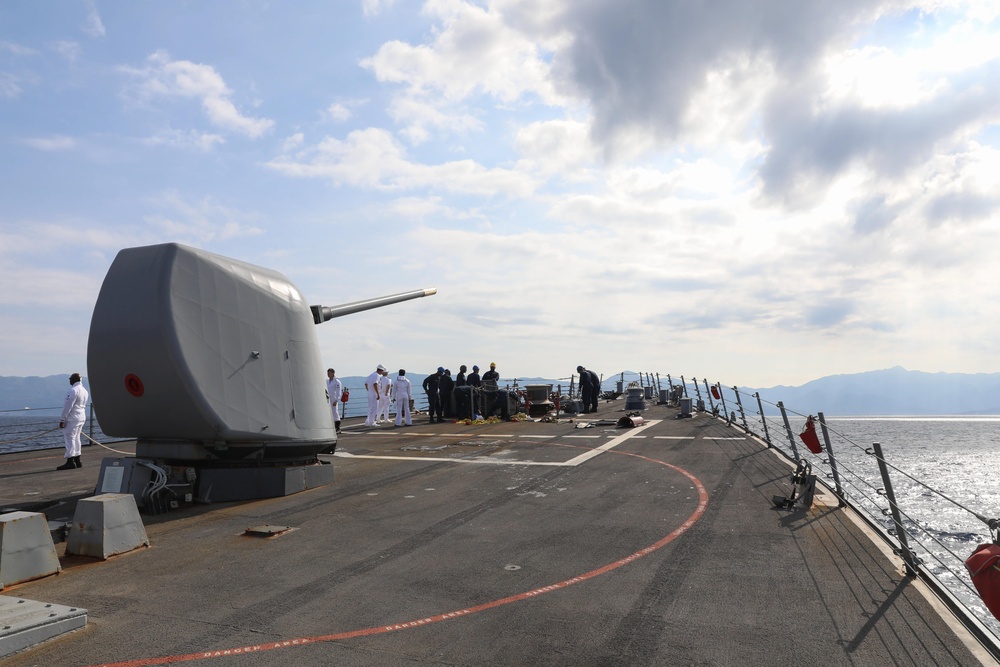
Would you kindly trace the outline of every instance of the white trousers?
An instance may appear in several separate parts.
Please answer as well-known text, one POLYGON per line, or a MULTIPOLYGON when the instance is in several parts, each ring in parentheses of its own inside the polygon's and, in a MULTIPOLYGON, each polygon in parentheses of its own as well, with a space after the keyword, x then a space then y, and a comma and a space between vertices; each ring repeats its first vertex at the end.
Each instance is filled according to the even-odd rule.
POLYGON ((366 426, 371 426, 375 425, 378 408, 378 399, 375 393, 370 391, 368 394, 368 411, 365 423, 366 426))
POLYGON ((71 458, 81 455, 81 435, 84 421, 71 421, 67 420, 63 429, 65 452, 64 458, 71 458))
POLYGON ((400 426, 405 417, 405 424, 408 426, 412 425, 412 421, 409 403, 410 403, 409 396, 396 396, 396 410, 395 425, 400 426))
POLYGON ((381 395, 378 401, 377 417, 377 421, 388 421, 389 417, 391 398, 385 395, 381 395))

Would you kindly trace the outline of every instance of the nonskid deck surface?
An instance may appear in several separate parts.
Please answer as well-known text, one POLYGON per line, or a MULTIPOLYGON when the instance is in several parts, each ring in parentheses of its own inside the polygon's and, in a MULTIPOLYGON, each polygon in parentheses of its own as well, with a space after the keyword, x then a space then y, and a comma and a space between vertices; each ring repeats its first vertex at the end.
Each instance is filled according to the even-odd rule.
MULTIPOLYGON (((622 416, 620 401, 573 422, 524 422, 477 425, 416 423, 410 428, 345 429, 335 458, 336 483, 284 498, 201 507, 145 519, 152 546, 102 563, 65 557, 61 574, 3 590, 3 594, 89 609, 88 627, 9 658, 8 665, 166 664, 176 662, 212 665, 649 665, 688 664, 968 665, 980 663, 892 562, 838 509, 818 503, 810 511, 775 510, 771 496, 788 493, 789 465, 738 430, 706 415, 676 420, 676 409, 649 405, 642 428, 578 428, 580 421, 622 416), (265 525, 290 528, 273 538, 246 537, 245 529, 265 525)), ((70 491, 85 486, 76 471, 45 472, 31 455, 0 458, 4 501, 43 478, 70 491)), ((83 474, 93 488, 99 466, 88 450, 83 474)))

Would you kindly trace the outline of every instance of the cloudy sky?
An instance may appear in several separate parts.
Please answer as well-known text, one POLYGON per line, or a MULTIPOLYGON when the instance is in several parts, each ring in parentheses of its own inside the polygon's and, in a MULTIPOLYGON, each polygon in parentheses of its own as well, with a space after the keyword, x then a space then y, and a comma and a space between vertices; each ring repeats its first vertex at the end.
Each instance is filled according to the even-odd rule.
POLYGON ((836 2, 739 0, 350 0, 285 3, 260 0, 15 2, 0 6, 0 376, 86 372, 86 349, 92 309, 107 269, 121 248, 175 241, 277 270, 293 281, 311 303, 329 305, 435 285, 438 295, 329 322, 316 329, 326 360, 342 375, 366 375, 377 363, 419 371, 496 361, 503 376, 567 377, 580 363, 606 375, 628 368, 761 387, 902 365, 920 371, 999 372, 1000 364, 1000 4, 993 0, 840 0, 836 2))

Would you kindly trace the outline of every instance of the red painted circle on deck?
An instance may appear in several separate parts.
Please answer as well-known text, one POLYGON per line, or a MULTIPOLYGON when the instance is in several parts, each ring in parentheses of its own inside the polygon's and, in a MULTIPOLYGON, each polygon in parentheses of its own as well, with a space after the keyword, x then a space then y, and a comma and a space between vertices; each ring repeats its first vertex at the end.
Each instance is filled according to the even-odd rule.
MULTIPOLYGON (((634 562, 662 548, 689 530, 706 512, 709 499, 708 492, 698 478, 687 470, 663 461, 631 453, 608 450, 609 453, 631 457, 664 466, 686 477, 696 489, 698 494, 698 503, 693 513, 675 529, 654 543, 620 559, 559 582, 506 597, 427 617, 400 622, 388 622, 383 625, 325 635, 268 641, 255 645, 217 649, 205 649, 195 653, 101 663, 89 667, 135 667, 204 660, 219 657, 227 657, 306 645, 321 642, 330 642, 395 632, 459 618, 505 605, 530 599, 583 582, 634 562)), ((578 446, 558 445, 568 447, 586 449, 578 446)))
POLYGON ((128 374, 124 380, 127 391, 132 395, 136 397, 141 397, 144 393, 144 385, 140 378, 134 374, 128 374))

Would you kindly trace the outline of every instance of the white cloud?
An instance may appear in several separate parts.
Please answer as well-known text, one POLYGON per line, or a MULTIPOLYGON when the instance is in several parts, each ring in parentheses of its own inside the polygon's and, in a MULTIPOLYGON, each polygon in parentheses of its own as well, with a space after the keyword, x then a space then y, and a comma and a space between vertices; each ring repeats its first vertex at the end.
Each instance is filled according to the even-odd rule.
POLYGON ((212 124, 225 130, 242 134, 252 138, 258 138, 273 128, 274 120, 250 117, 242 114, 231 100, 232 92, 212 66, 182 60, 172 60, 166 52, 158 51, 147 58, 147 66, 143 68, 123 67, 119 69, 138 81, 134 92, 141 100, 151 100, 161 97, 199 100, 203 110, 212 124))
POLYGON ((18 97, 22 91, 20 84, 20 79, 16 75, 6 72, 0 72, 0 96, 10 99, 14 99, 18 97))
POLYGON ((6 51, 16 56, 21 57, 36 55, 38 52, 34 49, 24 46, 20 44, 3 40, 0 40, 0 51, 6 51))
POLYGON ((336 122, 342 122, 350 119, 352 115, 351 110, 345 104, 339 103, 331 103, 325 111, 325 115, 330 119, 336 122))
POLYGON ((212 133, 204 133, 194 130, 184 131, 172 129, 163 129, 153 135, 142 140, 145 145, 152 146, 165 146, 175 148, 192 148, 199 151, 209 151, 225 143, 225 139, 220 135, 212 133))
POLYGON ((81 51, 81 47, 78 42, 70 41, 61 40, 50 43, 51 49, 70 62, 76 61, 80 55, 81 51))
POLYGON ((173 190, 163 193, 151 203, 165 212, 145 216, 144 221, 167 238, 196 245, 261 235, 265 232, 255 221, 256 216, 222 205, 209 196, 193 202, 173 190))
POLYGON ((408 96, 398 96, 391 102, 388 113, 404 128, 400 132, 414 145, 423 144, 431 138, 433 130, 445 130, 452 133, 465 134, 482 130, 484 124, 468 112, 457 111, 426 99, 408 96))
POLYGON ((395 4, 395 0, 361 0, 363 14, 366 16, 375 16, 390 8, 395 4))
POLYGON ((282 150, 285 154, 296 150, 304 144, 304 134, 300 132, 286 138, 282 143, 282 150))
POLYGON ((31 138, 23 140, 24 144, 43 151, 61 151, 70 150, 76 148, 77 142, 74 138, 60 135, 41 138, 31 138))
POLYGON ((87 5, 88 9, 88 13, 82 28, 85 33, 91 37, 100 38, 104 37, 106 33, 105 27, 95 4, 92 0, 88 0, 87 5))
POLYGON ((464 132, 481 128, 481 122, 461 104, 474 95, 484 95, 505 105, 529 104, 536 100, 548 105, 562 103, 565 99, 558 91, 551 75, 548 57, 550 50, 564 41, 564 36, 528 35, 508 24, 502 11, 509 6, 513 11, 518 3, 492 2, 485 7, 453 0, 434 0, 424 5, 424 12, 440 23, 432 42, 424 45, 413 45, 398 40, 384 43, 373 56, 362 60, 362 66, 370 69, 378 80, 403 86, 391 105, 391 113, 414 143, 425 141, 433 129, 464 132))
POLYGON ((471 160, 454 161, 431 165, 411 161, 403 148, 387 131, 374 128, 351 132, 344 141, 329 136, 316 145, 293 155, 285 155, 268 162, 267 166, 287 175, 306 178, 327 178, 336 184, 387 190, 422 189, 516 197, 529 195, 537 184, 528 176, 511 170, 499 168, 488 169, 471 160))

